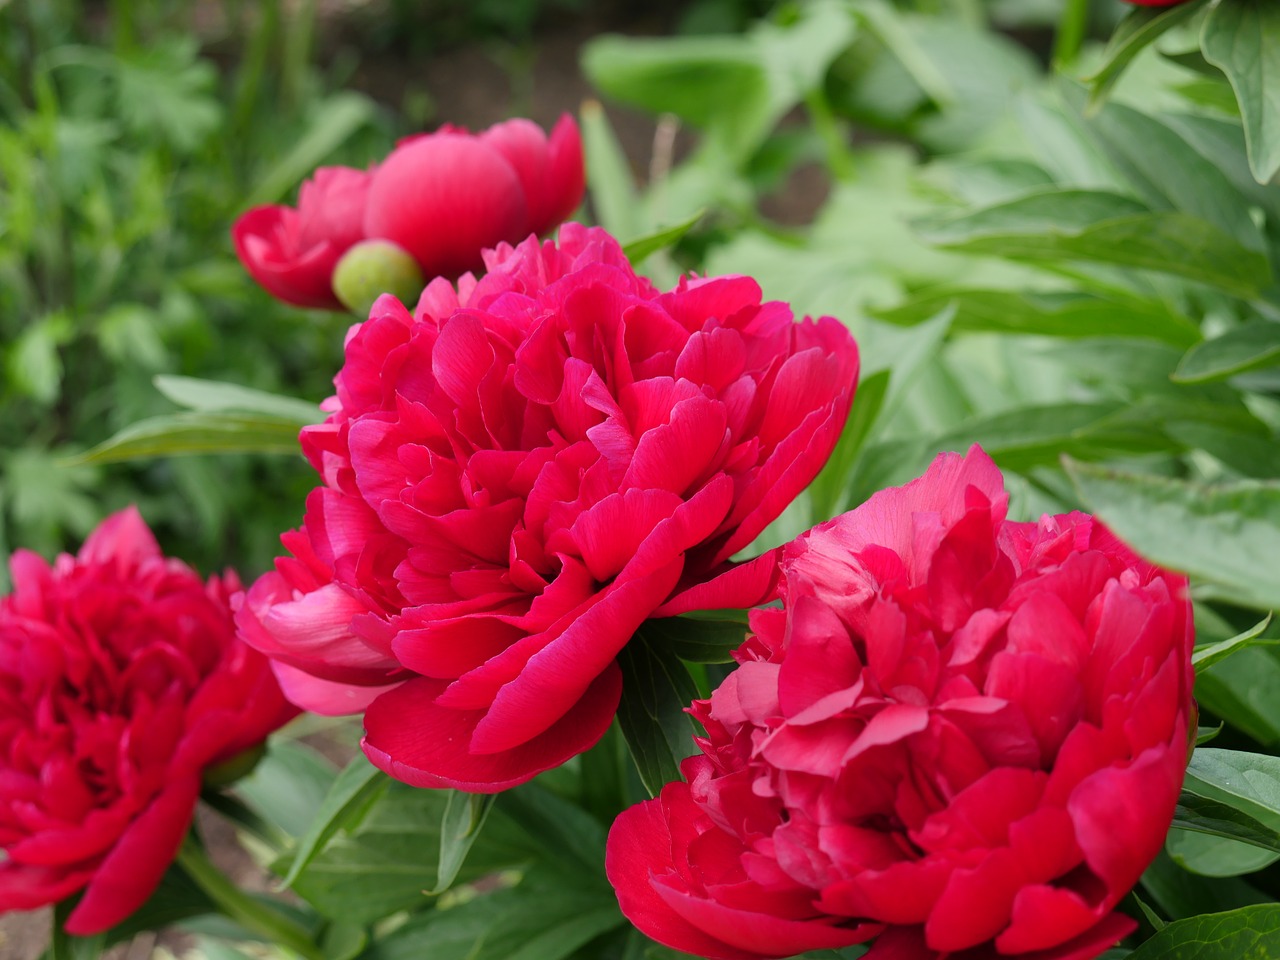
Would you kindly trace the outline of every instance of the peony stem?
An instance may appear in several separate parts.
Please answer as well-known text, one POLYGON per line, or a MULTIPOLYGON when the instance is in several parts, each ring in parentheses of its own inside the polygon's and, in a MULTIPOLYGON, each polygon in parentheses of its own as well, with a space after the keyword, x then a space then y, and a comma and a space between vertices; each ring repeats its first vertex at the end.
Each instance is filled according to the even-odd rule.
POLYGON ((289 948, 308 960, 323 960, 323 953, 303 927, 267 904, 249 895, 238 887, 210 861, 192 834, 188 834, 179 850, 177 861, 192 879, 226 915, 252 932, 261 935, 272 943, 289 948))
POLYGON ((1061 68, 1068 66, 1078 58, 1087 30, 1089 15, 1089 0, 1067 0, 1056 31, 1054 50, 1054 61, 1061 68))

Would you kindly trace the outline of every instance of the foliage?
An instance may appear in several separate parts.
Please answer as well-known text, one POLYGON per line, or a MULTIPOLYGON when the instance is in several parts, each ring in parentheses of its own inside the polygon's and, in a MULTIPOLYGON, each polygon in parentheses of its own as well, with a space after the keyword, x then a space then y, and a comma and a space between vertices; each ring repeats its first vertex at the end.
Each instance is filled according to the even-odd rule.
MULTIPOLYGON (((830 466, 756 545, 772 546, 921 472, 937 451, 981 443, 1008 476, 1018 519, 1075 509, 1092 511, 1153 560, 1191 574, 1198 626, 1202 725, 1223 727, 1215 746, 1195 750, 1166 850, 1141 880, 1132 911, 1145 926, 1110 957, 1224 959, 1280 952, 1280 760, 1280 626, 1261 617, 1280 604, 1280 31, 1275 5, 1261 0, 1200 0, 1165 8, 1132 7, 1114 31, 1080 47, 1079 4, 812 0, 781 4, 742 31, 695 39, 599 37, 585 48, 582 67, 606 100, 662 115, 696 131, 696 148, 652 183, 637 183, 605 109, 593 102, 582 110, 593 216, 639 254, 655 282, 670 283, 682 270, 749 274, 799 313, 836 315, 854 331, 864 360, 857 404, 830 466), (785 229, 761 212, 780 184, 816 175, 828 194, 811 225, 785 229), (1052 69, 998 29, 1016 6, 1062 17, 1052 69)), ((122 28, 108 45, 85 46, 74 17, 14 5, 0 13, 6 70, 0 90, 0 333, 5 371, 0 449, 0 540, 50 550, 130 498, 195 562, 263 567, 279 531, 296 523, 312 476, 292 457, 153 458, 196 449, 277 451, 328 390, 345 321, 283 310, 238 273, 225 238, 229 219, 248 202, 275 201, 316 164, 339 156, 358 163, 388 132, 369 102, 348 93, 325 95, 295 49, 295 72, 271 81, 264 65, 301 29, 272 4, 223 72, 176 34, 143 45, 122 28), (230 382, 250 390, 234 395, 180 377, 230 382), (157 73, 174 78, 150 98, 157 73)), ((602 871, 604 834, 616 811, 653 793, 693 748, 682 706, 718 682, 743 620, 725 611, 713 629, 651 620, 625 654, 628 689, 617 725, 594 750, 479 809, 461 797, 392 784, 358 759, 344 772, 284 739, 240 789, 257 851, 306 903, 302 921, 330 960, 412 957, 667 960, 676 956, 625 927, 602 871)), ((207 909, 208 899, 176 867, 146 910, 160 922, 207 909)), ((261 936, 242 926, 220 929, 229 938, 261 936)))

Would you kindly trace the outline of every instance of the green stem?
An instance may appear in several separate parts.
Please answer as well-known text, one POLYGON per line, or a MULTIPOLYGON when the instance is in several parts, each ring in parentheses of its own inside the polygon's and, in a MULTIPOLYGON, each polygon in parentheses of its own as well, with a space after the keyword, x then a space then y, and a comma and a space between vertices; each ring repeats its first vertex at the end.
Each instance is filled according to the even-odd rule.
POLYGON ((303 927, 263 902, 248 895, 233 884, 207 857, 192 834, 188 834, 179 850, 177 862, 200 888, 228 916, 250 931, 264 936, 269 942, 289 948, 308 960, 323 960, 323 953, 303 927))
POLYGON ((1068 0, 1057 28, 1054 50, 1054 59, 1059 68, 1069 66, 1078 58, 1087 30, 1089 15, 1089 0, 1068 0))

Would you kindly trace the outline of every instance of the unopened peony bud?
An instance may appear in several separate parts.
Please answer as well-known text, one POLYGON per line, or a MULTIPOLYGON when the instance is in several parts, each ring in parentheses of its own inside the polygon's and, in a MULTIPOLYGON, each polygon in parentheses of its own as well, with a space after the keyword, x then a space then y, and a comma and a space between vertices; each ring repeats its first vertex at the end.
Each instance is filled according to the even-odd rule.
POLYGON ((347 251, 337 263, 332 278, 334 292, 343 305, 362 318, 367 316, 373 304, 381 294, 391 293, 407 305, 415 304, 425 284, 422 272, 413 257, 399 245, 387 240, 367 240, 356 244, 347 251))

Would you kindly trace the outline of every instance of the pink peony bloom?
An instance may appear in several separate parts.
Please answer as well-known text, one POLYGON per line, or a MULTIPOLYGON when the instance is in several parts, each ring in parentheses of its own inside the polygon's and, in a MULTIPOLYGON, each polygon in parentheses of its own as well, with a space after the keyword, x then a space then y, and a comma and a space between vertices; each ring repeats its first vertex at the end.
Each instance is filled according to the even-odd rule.
POLYGON ((784 548, 781 609, 755 610, 736 672, 691 711, 708 731, 678 782, 618 817, 609 837, 605 866, 625 914, 646 934, 674 948, 717 960, 753 960, 846 945, 880 935, 866 960, 1085 960, 1099 955, 1136 926, 1114 908, 1160 850, 1174 813, 1187 759, 1193 676, 1191 611, 1184 579, 1143 562, 1088 515, 1045 516, 1039 523, 1009 523, 1000 472, 976 446, 967 457, 941 454, 922 479, 877 494, 857 510, 821 525, 784 548))
POLYGON ((234 573, 204 582, 182 562, 164 558, 139 514, 131 508, 104 520, 75 557, 61 555, 51 567, 35 554, 18 550, 11 562, 15 591, 0 602, 0 841, 6 856, 0 867, 0 911, 41 907, 85 890, 65 927, 70 934, 87 935, 108 929, 126 918, 147 899, 172 861, 191 820, 205 769, 261 743, 268 733, 297 712, 283 698, 264 657, 236 640, 227 596, 240 588, 234 573))
POLYGON ((405 140, 387 157, 373 177, 364 221, 365 235, 394 241, 416 258, 426 277, 452 277, 483 267, 482 250, 504 242, 516 242, 532 233, 542 235, 566 219, 580 205, 585 189, 582 141, 575 121, 566 113, 556 124, 549 139, 537 125, 521 117, 500 123, 475 136, 453 126, 405 140))
POLYGON ((281 538, 291 554, 250 588, 237 619, 243 637, 272 658, 288 697, 322 714, 366 711, 364 750, 376 765, 408 783, 491 792, 517 784, 590 747, 606 730, 619 702, 621 677, 614 658, 644 619, 691 609, 751 605, 773 589, 777 571, 771 558, 733 568, 728 559, 751 542, 818 473, 843 429, 857 377, 857 349, 845 328, 831 318, 796 323, 785 303, 762 303, 759 285, 745 276, 687 280, 663 295, 634 273, 615 241, 601 230, 567 224, 558 246, 533 239, 488 253, 486 276, 429 284, 413 316, 391 297, 377 302, 368 321, 352 329, 327 423, 303 430, 301 445, 325 483, 310 495, 303 528, 281 538))
POLYGON ((482 267, 482 250, 504 242, 515 242, 531 233, 546 234, 580 205, 585 189, 582 140, 575 120, 563 114, 548 137, 535 123, 517 117, 474 135, 452 126, 403 140, 374 171, 366 172, 343 167, 320 168, 302 187, 297 210, 281 205, 255 207, 240 217, 233 227, 233 238, 240 261, 259 284, 277 299, 303 307, 342 309, 332 285, 334 271, 343 254, 361 240, 388 240, 411 254, 427 278, 456 276, 482 267))
POLYGON ((274 297, 297 306, 326 309, 342 309, 332 288, 331 277, 338 261, 349 248, 365 237, 363 224, 371 174, 346 167, 322 167, 301 188, 297 210, 282 205, 258 206, 241 215, 233 226, 232 235, 238 257, 251 276, 274 297))

